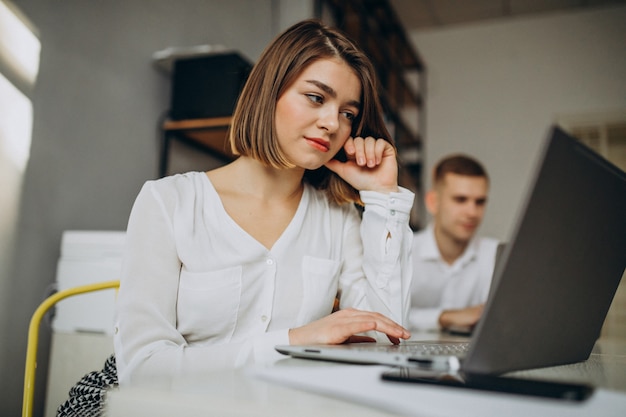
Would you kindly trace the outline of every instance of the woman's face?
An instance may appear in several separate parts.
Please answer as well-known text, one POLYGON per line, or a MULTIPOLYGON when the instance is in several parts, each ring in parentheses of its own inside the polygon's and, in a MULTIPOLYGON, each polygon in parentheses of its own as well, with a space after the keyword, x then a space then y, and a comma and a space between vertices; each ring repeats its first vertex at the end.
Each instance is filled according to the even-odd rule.
POLYGON ((319 59, 309 65, 284 92, 277 101, 275 117, 276 129, 279 145, 289 161, 299 167, 311 170, 319 168, 337 154, 351 134, 352 124, 360 109, 361 84, 353 69, 340 59, 319 59))

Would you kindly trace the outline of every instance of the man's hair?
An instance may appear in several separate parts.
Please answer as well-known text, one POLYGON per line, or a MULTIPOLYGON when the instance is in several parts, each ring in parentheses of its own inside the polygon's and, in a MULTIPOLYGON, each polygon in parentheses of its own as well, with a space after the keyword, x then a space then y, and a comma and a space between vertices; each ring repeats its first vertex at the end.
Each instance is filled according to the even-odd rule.
POLYGON ((464 176, 482 177, 489 181, 489 178, 486 170, 479 161, 470 156, 462 154, 454 154, 445 157, 437 163, 433 171, 433 187, 441 184, 447 174, 451 173, 464 176))
MULTIPOLYGON (((383 120, 375 72, 371 62, 357 46, 337 29, 328 27, 316 19, 309 19, 293 25, 272 41, 266 48, 253 68, 241 93, 233 115, 232 126, 229 135, 232 152, 236 155, 242 155, 254 158, 269 167, 280 168, 290 168, 294 166, 281 150, 277 139, 275 121, 276 103, 281 96, 308 66, 320 59, 339 58, 351 68, 361 83, 360 110, 352 125, 352 136, 383 138, 393 145, 392 139, 383 120)), ((359 192, 335 174, 323 166, 313 171, 305 171, 304 180, 319 189, 325 190, 330 199, 338 203, 355 202, 360 203, 359 192)), ((337 156, 341 160, 343 153, 343 148, 337 156)))

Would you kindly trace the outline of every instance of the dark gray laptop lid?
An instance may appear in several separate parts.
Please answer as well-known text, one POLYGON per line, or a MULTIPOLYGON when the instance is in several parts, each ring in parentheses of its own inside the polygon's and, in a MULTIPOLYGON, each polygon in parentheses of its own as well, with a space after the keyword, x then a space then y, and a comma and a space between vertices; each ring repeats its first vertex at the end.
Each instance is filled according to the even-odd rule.
POLYGON ((626 174, 555 126, 551 131, 538 162, 535 176, 510 240, 494 273, 493 288, 481 320, 475 330, 469 352, 463 364, 464 372, 497 374, 510 371, 571 363, 587 359, 599 335, 608 310, 626 265, 626 174))

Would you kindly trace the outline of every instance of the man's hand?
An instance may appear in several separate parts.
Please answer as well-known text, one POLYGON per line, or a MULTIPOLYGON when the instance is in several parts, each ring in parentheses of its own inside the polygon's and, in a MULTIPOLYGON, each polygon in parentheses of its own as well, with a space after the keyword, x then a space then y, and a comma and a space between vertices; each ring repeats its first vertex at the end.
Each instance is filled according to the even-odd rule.
POLYGON ((479 305, 462 309, 448 310, 444 310, 439 317, 439 325, 445 329, 453 326, 466 327, 472 327, 476 325, 482 314, 484 307, 484 303, 479 305))

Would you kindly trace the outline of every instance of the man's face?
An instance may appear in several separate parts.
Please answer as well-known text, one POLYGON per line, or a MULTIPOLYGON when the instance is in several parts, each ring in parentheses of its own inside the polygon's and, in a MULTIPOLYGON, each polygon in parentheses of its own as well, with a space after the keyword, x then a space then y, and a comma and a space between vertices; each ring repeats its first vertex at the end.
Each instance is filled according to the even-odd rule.
POLYGON ((436 188, 430 191, 431 194, 427 200, 427 206, 435 221, 435 228, 439 233, 460 243, 467 243, 473 236, 480 225, 484 215, 488 194, 488 183, 485 177, 465 176, 452 173, 448 173, 436 188))

